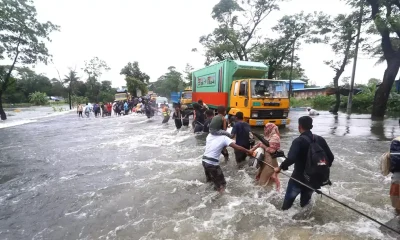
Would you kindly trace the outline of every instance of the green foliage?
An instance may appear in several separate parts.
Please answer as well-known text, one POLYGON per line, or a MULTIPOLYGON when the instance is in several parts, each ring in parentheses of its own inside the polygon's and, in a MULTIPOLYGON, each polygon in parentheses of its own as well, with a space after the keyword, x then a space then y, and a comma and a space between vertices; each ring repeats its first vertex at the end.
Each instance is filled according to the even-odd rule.
POLYGON ((290 107, 296 108, 299 107, 306 107, 313 106, 313 100, 310 98, 304 99, 290 98, 290 107))
POLYGON ((328 110, 335 102, 335 97, 333 96, 325 96, 319 95, 321 96, 316 96, 312 101, 312 107, 316 109, 321 109, 328 110))
POLYGON ((176 71, 175 67, 172 66, 167 69, 170 71, 160 77, 157 81, 151 84, 149 89, 156 92, 156 93, 162 95, 160 96, 170 97, 172 91, 173 92, 183 91, 186 85, 183 80, 182 78, 182 74, 180 72, 176 71))
POLYGON ((78 81, 79 79, 76 72, 72 70, 70 70, 69 75, 66 75, 63 83, 68 85, 68 97, 70 101, 69 102, 69 106, 71 110, 72 108, 72 99, 71 97, 73 93, 72 90, 73 90, 72 87, 74 84, 74 83, 78 81))
POLYGON ((85 67, 83 68, 84 72, 88 74, 89 78, 91 78, 92 77, 97 79, 98 78, 102 75, 102 71, 108 71, 111 69, 104 60, 99 59, 98 57, 95 57, 88 61, 85 61, 85 67))
POLYGON ((128 91, 130 92, 132 96, 136 96, 137 89, 138 90, 140 90, 142 94, 143 95, 147 93, 147 85, 141 81, 133 77, 126 77, 125 79, 127 86, 128 91))
MULTIPOLYGON (((376 84, 372 84, 369 86, 363 85, 358 87, 362 87, 362 92, 358 94, 353 96, 352 109, 354 112, 371 113, 376 89, 376 84)), ((316 96, 315 98, 301 99, 290 98, 291 107, 306 107, 311 106, 316 109, 323 110, 330 110, 332 106, 335 102, 335 96, 316 96)), ((400 111, 400 95, 393 91, 392 91, 389 98, 387 111, 395 113, 400 111)), ((341 97, 340 108, 345 110, 347 106, 348 97, 344 96, 345 97, 341 97)))
POLYGON ((400 111, 400 94, 394 93, 392 91, 390 98, 389 96, 388 105, 388 111, 392 112, 396 112, 399 113, 400 111))
POLYGON ((81 104, 85 104, 89 102, 88 98, 84 96, 80 96, 72 95, 71 99, 73 104, 73 105, 77 106, 75 105, 81 104))
POLYGON ((36 90, 36 92, 29 94, 29 99, 30 103, 34 104, 35 105, 46 105, 48 103, 49 99, 46 93, 38 92, 36 90))
POLYGON ((205 50, 206 61, 205 64, 208 65, 214 61, 221 61, 227 59, 236 59, 248 61, 251 53, 257 44, 260 37, 258 33, 260 25, 271 12, 278 9, 277 1, 278 3, 282 0, 249 0, 245 1, 227 0, 220 0, 214 7, 211 15, 218 23, 218 27, 214 29, 212 33, 200 37, 200 42, 203 46, 205 50))
POLYGON ((185 76, 184 80, 188 83, 185 85, 192 86, 192 73, 194 69, 191 65, 187 63, 184 71, 185 76))
MULTIPOLYGON (((51 32, 58 31, 59 27, 49 22, 42 23, 37 20, 37 13, 32 0, 1 0, 0 5, 0 61, 6 57, 12 60, 12 65, 7 69, 7 73, 2 69, 0 76, 0 99, 6 91, 10 83, 14 67, 16 63, 25 64, 34 64, 40 61, 46 64, 50 55, 46 46, 45 42, 50 40, 49 36, 51 32)), ((0 116, 2 120, 6 120, 7 117, 1 105, 0 106, 0 116)))
POLYGON ((120 73, 121 75, 125 75, 125 79, 128 90, 132 96, 136 96, 137 90, 140 90, 143 96, 147 91, 147 85, 149 82, 150 77, 145 73, 141 71, 139 67, 139 63, 136 61, 132 63, 129 62, 123 69, 122 68, 120 73))
POLYGON ((139 67, 139 63, 136 61, 132 62, 134 63, 129 62, 123 69, 122 68, 120 74, 123 75, 125 75, 125 77, 130 77, 138 80, 144 83, 148 84, 149 82, 150 77, 145 73, 141 71, 139 67))

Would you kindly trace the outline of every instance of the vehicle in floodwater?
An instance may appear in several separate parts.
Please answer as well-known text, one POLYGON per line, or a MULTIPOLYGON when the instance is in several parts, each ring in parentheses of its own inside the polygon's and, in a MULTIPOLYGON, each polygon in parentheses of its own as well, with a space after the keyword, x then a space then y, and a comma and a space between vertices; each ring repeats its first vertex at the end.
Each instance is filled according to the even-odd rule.
POLYGON ((162 108, 163 106, 164 108, 165 102, 167 106, 169 106, 168 103, 168 99, 165 97, 156 97, 155 99, 158 109, 162 108))
POLYGON ((192 109, 192 89, 191 87, 187 87, 182 93, 181 96, 181 100, 180 98, 181 105, 185 105, 189 108, 187 109, 192 109))
POLYGON ((195 102, 201 99, 212 109, 216 110, 218 106, 222 105, 227 107, 228 115, 235 116, 237 112, 243 112, 245 121, 252 126, 262 126, 268 123, 272 123, 283 127, 290 123, 288 116, 290 104, 288 96, 288 90, 285 81, 277 80, 265 79, 265 75, 267 74, 268 68, 265 64, 258 62, 252 62, 232 60, 226 60, 193 72, 192 76, 193 92, 192 97, 195 102))
POLYGON ((116 92, 114 99, 116 101, 126 101, 130 99, 131 98, 130 94, 127 89, 117 89, 116 92))

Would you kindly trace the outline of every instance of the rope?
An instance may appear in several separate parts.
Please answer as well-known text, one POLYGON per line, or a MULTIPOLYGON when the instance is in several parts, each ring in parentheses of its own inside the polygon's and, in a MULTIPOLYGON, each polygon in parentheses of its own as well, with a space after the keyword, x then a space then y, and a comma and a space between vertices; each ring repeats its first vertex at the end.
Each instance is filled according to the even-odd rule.
MULTIPOLYGON (((279 172, 282 174, 286 176, 305 187, 306 187, 311 190, 326 197, 339 204, 351 210, 380 225, 381 226, 386 228, 400 235, 400 231, 396 230, 393 228, 375 219, 356 209, 326 194, 320 190, 312 188, 312 187, 302 182, 283 172, 279 172)), ((265 143, 269 143, 262 137, 260 135, 253 132, 253 135, 257 137, 263 144, 265 143)), ((275 167, 268 163, 257 158, 256 158, 258 161, 262 162, 273 169, 275 168, 275 167)))
MULTIPOLYGON (((303 186, 304 186, 315 192, 324 196, 341 205, 352 210, 357 213, 378 224, 400 235, 400 231, 396 230, 389 226, 388 226, 381 222, 375 219, 356 209, 347 205, 348 204, 343 203, 336 199, 326 194, 320 190, 312 188, 312 187, 292 177, 288 174, 281 172, 280 173, 286 176, 295 181, 303 186)), ((261 162, 274 169, 274 166, 264 161, 260 160, 257 157, 256 159, 261 162)))

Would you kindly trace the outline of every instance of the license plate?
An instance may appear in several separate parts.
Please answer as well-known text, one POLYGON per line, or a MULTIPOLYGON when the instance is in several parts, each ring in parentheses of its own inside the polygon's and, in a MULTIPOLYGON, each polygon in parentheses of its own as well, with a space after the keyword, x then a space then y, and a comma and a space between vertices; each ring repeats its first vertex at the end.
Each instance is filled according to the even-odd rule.
POLYGON ((288 122, 285 120, 281 120, 281 124, 285 124, 284 125, 288 122))
POLYGON ((264 121, 262 120, 257 120, 256 123, 257 126, 261 126, 264 125, 264 121))

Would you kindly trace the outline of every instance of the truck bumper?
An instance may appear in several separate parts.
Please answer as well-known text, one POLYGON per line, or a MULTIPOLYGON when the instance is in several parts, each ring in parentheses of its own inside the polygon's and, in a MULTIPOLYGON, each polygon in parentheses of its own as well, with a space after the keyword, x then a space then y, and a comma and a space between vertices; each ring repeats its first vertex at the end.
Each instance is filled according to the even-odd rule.
POLYGON ((273 123, 278 126, 282 126, 285 125, 290 124, 290 119, 286 118, 288 119, 249 119, 249 121, 248 121, 250 126, 263 126, 268 123, 273 123))

